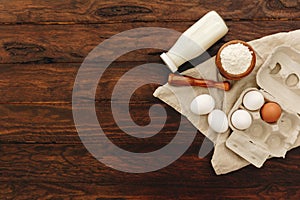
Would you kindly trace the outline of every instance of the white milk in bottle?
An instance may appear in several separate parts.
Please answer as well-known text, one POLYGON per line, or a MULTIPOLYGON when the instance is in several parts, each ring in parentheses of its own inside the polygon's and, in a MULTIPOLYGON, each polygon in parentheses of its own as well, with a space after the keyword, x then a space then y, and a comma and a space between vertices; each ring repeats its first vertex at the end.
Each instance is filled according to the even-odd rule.
POLYGON ((173 72, 177 71, 178 67, 184 63, 192 59, 197 57, 203 53, 216 42, 224 36, 228 32, 228 28, 224 21, 218 13, 214 11, 211 11, 204 16, 193 25, 181 35, 172 48, 166 53, 160 54, 162 59, 171 70, 173 72))

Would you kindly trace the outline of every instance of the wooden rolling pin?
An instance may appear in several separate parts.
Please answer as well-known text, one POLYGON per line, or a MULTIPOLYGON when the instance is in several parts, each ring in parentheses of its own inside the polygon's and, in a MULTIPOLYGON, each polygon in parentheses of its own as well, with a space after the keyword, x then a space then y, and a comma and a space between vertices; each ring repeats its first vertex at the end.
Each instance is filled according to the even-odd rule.
POLYGON ((221 89, 226 91, 230 90, 230 83, 227 81, 221 82, 217 82, 209 80, 201 79, 197 79, 189 76, 185 76, 174 74, 170 74, 168 79, 168 83, 173 86, 197 86, 209 88, 216 88, 221 89))

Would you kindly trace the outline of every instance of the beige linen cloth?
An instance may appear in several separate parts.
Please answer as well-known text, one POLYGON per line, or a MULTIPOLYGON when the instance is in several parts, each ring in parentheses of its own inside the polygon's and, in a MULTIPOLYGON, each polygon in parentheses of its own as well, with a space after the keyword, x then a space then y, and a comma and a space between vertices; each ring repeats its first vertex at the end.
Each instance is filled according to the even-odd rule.
MULTIPOLYGON (((292 47, 300 51, 300 30, 295 31, 287 32, 275 34, 251 41, 249 43, 255 50, 257 58, 257 62, 255 68, 251 74, 241 80, 234 82, 230 91, 226 92, 215 89, 209 89, 198 87, 189 87, 193 90, 183 87, 174 87, 167 84, 158 88, 153 95, 171 106, 183 115, 202 133, 214 143, 214 153, 211 162, 216 174, 225 174, 242 168, 250 164, 250 163, 240 157, 225 146, 225 142, 230 135, 231 131, 229 129, 226 133, 220 134, 215 133, 209 130, 207 120, 207 116, 200 116, 195 115, 190 111, 189 106, 192 100, 197 96, 201 94, 209 94, 213 96, 217 102, 217 108, 222 109, 227 115, 243 90, 252 87, 258 87, 256 83, 256 75, 258 70, 275 48, 283 45, 292 47)), ((184 75, 188 75, 197 78, 201 78, 222 81, 225 80, 219 75, 215 65, 215 57, 214 57, 199 65, 182 73, 184 75)), ((293 148, 300 146, 300 136, 299 136, 293 148)))

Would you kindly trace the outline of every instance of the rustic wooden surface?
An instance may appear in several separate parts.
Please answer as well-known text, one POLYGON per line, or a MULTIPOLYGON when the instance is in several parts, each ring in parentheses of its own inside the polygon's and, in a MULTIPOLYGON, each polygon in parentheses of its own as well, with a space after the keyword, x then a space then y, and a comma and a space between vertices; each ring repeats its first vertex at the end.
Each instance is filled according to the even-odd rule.
MULTIPOLYGON (((286 159, 270 159, 261 170, 251 166, 227 175, 216 176, 210 164, 211 153, 203 159, 196 157, 204 137, 199 133, 186 153, 171 165, 158 171, 144 174, 132 174, 120 172, 107 167, 99 162, 85 149, 78 136, 73 122, 71 101, 73 84, 78 70, 83 60, 93 48, 106 39, 122 31, 140 27, 163 27, 183 31, 210 10, 216 10, 223 16, 230 29, 228 34, 208 51, 213 55, 224 42, 234 39, 251 40, 273 33, 300 29, 300 2, 295 0, 226 0, 222 1, 210 0, 141 1, 133 0, 124 1, 68 0, 63 1, 19 0, 2 0, 0 7, 0 170, 0 199, 218 199, 232 198, 243 199, 264 198, 285 199, 300 199, 300 148, 288 152, 286 159)), ((130 107, 132 118, 138 125, 147 125, 150 121, 148 114, 149 107, 154 104, 160 104, 166 109, 168 116, 166 125, 158 135, 149 139, 136 139, 126 136, 116 125, 109 109, 112 90, 119 78, 129 70, 138 65, 150 62, 162 63, 159 57, 161 50, 148 49, 132 52, 121 57, 112 64, 99 84, 96 97, 97 112, 107 115, 100 120, 108 137, 116 144, 125 149, 136 152, 146 152, 158 149, 169 143, 175 135, 179 125, 180 115, 172 109, 152 96, 157 84, 147 85, 137 90, 131 100, 130 107)), ((164 82, 168 74, 166 69, 154 68, 151 75, 164 82)), ((119 98, 119 103, 124 105, 126 99, 119 98)), ((182 121, 186 126, 192 128, 188 121, 182 121)))

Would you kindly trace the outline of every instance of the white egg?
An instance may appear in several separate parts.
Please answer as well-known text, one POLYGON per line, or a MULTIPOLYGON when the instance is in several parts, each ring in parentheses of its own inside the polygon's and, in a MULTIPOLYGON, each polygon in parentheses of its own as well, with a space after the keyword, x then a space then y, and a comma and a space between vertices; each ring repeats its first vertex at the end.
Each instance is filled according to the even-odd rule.
POLYGON ((231 122, 233 126, 237 129, 242 130, 244 130, 250 127, 252 123, 252 118, 249 112, 248 112, 244 110, 238 110, 234 112, 231 117, 231 122))
POLYGON ((250 91, 244 96, 243 100, 243 104, 248 110, 252 111, 259 110, 264 104, 265 103, 263 95, 258 91, 250 91))
POLYGON ((203 94, 196 97, 191 103, 190 108, 193 113, 197 115, 205 115, 209 113, 214 109, 215 105, 215 101, 212 96, 211 96, 207 94, 203 94))
POLYGON ((208 116, 208 123, 211 129, 218 133, 223 133, 227 131, 228 129, 228 120, 226 115, 223 111, 219 110, 215 109, 217 110, 213 110, 208 116))

